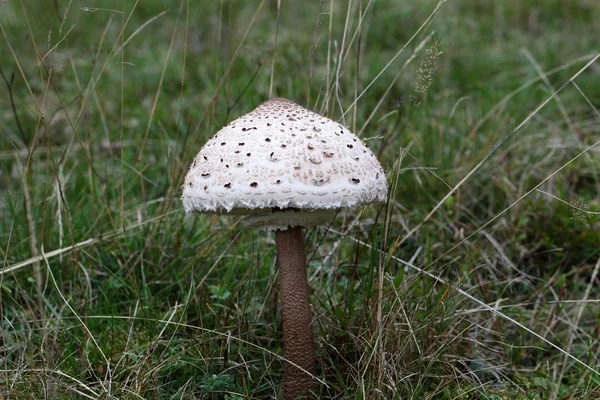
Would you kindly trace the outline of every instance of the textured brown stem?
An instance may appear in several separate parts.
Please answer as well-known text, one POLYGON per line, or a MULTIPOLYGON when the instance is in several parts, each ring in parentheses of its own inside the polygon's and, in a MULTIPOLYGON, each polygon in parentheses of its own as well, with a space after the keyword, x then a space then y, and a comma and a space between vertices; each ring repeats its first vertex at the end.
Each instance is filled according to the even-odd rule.
POLYGON ((311 315, 309 302, 302 228, 296 227, 281 231, 276 231, 276 238, 277 252, 280 270, 279 274, 281 303, 283 319, 284 356, 289 362, 284 363, 283 387, 282 398, 286 399, 309 398, 317 398, 310 392, 316 392, 316 381, 308 373, 315 375, 315 354, 311 315), (298 369, 294 364, 305 370, 298 369))

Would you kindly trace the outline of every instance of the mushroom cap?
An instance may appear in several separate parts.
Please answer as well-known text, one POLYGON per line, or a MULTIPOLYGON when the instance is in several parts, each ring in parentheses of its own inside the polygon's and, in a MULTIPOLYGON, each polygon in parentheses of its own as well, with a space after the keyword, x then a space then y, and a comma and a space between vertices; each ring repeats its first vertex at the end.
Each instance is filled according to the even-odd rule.
POLYGON ((306 109, 289 100, 278 98, 265 102, 249 113, 228 124, 207 141, 194 160, 185 178, 182 200, 186 212, 219 213, 250 215, 246 222, 269 230, 284 229, 290 226, 311 226, 327 223, 339 208, 386 201, 388 189, 386 176, 375 156, 360 139, 340 124, 306 109))

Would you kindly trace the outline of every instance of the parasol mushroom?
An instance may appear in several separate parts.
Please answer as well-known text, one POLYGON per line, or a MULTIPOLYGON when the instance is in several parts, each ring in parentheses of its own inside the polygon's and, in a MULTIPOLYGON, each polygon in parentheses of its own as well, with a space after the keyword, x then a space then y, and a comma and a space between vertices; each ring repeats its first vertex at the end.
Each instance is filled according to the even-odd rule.
POLYGON ((212 213, 247 215, 244 222, 249 225, 275 232, 279 270, 280 293, 283 322, 284 355, 283 398, 305 398, 315 391, 315 351, 309 300, 302 227, 309 227, 328 223, 340 208, 386 201, 388 188, 384 171, 374 155, 361 140, 340 124, 310 111, 289 100, 278 98, 263 103, 254 110, 230 123, 208 140, 194 160, 185 179, 182 200, 186 212, 212 213))

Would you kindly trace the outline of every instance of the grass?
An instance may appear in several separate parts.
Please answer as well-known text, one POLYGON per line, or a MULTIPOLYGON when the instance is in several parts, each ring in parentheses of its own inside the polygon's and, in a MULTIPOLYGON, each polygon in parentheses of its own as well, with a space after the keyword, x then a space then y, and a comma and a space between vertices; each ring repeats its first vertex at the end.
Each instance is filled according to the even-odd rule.
POLYGON ((506 0, 502 2, 357 0, 312 2, 233 2, 93 1, 83 2, 0 2, 0 315, 0 399, 273 398, 280 386, 282 346, 275 253, 272 234, 241 227, 236 219, 184 215, 179 198, 184 174, 203 142, 228 121, 247 112, 271 96, 284 96, 343 123, 365 139, 384 165, 394 189, 386 207, 344 211, 330 227, 307 231, 308 269, 317 344, 321 398, 508 399, 600 399, 600 230, 600 163, 599 6, 591 0, 506 0))

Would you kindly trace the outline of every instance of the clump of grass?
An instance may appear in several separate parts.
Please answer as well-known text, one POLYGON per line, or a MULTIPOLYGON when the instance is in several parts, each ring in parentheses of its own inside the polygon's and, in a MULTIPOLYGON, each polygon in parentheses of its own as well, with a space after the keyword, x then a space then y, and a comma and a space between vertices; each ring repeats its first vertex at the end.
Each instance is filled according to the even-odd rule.
POLYGON ((593 226, 599 213, 589 209, 589 205, 587 200, 581 199, 576 199, 572 205, 571 211, 573 219, 588 225, 593 226))
POLYGON ((438 59, 442 56, 443 52, 440 50, 441 42, 439 38, 434 38, 432 44, 424 51, 424 55, 419 67, 416 71, 415 92, 420 93, 427 92, 433 83, 433 76, 438 67, 438 59))

